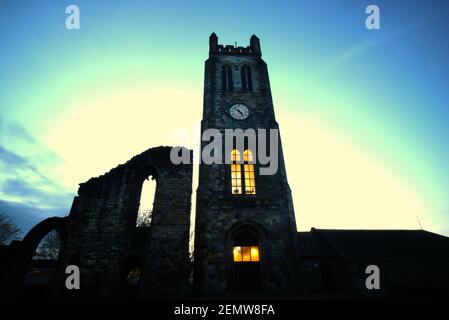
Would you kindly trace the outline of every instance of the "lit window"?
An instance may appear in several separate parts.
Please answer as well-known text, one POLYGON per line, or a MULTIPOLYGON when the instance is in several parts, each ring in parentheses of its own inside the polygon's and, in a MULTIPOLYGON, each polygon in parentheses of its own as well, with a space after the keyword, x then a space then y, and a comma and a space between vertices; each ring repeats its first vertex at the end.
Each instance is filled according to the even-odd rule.
POLYGON ((256 246, 252 246, 251 249, 251 261, 255 261, 258 262, 259 260, 259 248, 256 246))
POLYGON ((242 194, 242 188, 241 165, 237 163, 240 159, 240 155, 239 151, 234 149, 231 153, 231 161, 232 159, 231 170, 232 194, 242 194))
POLYGON ((235 262, 258 262, 260 261, 259 254, 259 250, 258 246, 235 246, 233 250, 234 263, 235 262))
POLYGON ((239 151, 234 149, 231 153, 231 180, 232 194, 240 194, 244 191, 245 194, 255 195, 256 193, 254 164, 250 164, 253 160, 253 153, 249 150, 245 150, 243 158, 244 164, 242 165, 237 163, 241 160, 239 151), (244 170, 242 171, 242 166, 244 170), (244 182, 244 184, 241 183, 244 182))
POLYGON ((235 246, 237 247, 234 247, 233 251, 234 261, 242 261, 242 248, 239 246, 235 246))
POLYGON ((244 160, 245 164, 244 165, 245 187, 245 193, 248 194, 256 194, 255 184, 255 180, 254 165, 248 163, 253 161, 253 155, 251 151, 249 150, 245 150, 244 153, 244 160))
POLYGON ((242 248, 242 255, 243 259, 242 260, 243 262, 247 262, 251 261, 250 248, 250 247, 245 246, 243 247, 242 248))

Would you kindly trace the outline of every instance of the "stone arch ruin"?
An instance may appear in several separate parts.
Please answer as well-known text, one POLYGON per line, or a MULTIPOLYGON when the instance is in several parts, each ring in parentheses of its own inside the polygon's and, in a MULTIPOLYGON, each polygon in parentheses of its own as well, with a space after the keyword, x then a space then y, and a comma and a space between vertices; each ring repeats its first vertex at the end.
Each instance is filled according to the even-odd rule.
MULTIPOLYGON (((41 239, 52 230, 57 230, 63 240, 52 285, 54 294, 60 297, 65 295, 85 297, 109 297, 120 296, 120 284, 123 279, 123 261, 130 263, 129 257, 133 257, 133 262, 138 261, 141 274, 138 290, 138 297, 149 297, 163 294, 167 296, 181 296, 192 290, 188 280, 191 272, 191 265, 189 257, 189 236, 192 184, 192 164, 174 165, 170 160, 171 147, 157 147, 148 150, 100 176, 81 184, 68 216, 64 218, 55 217, 44 220, 30 231, 23 240, 16 243, 7 255, 11 266, 22 266, 15 271, 10 270, 11 280, 8 284, 7 295, 11 295, 11 288, 17 288, 26 271, 27 265, 41 239), (143 181, 149 176, 155 177, 157 184, 150 227, 136 228, 136 220, 143 181), (65 267, 71 264, 77 265, 80 270, 80 290, 65 290, 65 267)), ((187 150, 192 161, 192 152, 187 150)))
MULTIPOLYGON (((62 251, 66 242, 66 234, 65 230, 67 218, 55 217, 51 217, 42 221, 33 227, 21 241, 15 241, 10 245, 7 263, 4 267, 2 283, 4 283, 4 290, 0 290, 7 295, 15 296, 23 294, 25 276, 30 265, 34 254, 41 240, 52 231, 58 232, 61 242, 61 246, 60 250, 62 251)), ((55 281, 56 277, 52 277, 52 282, 55 281)))

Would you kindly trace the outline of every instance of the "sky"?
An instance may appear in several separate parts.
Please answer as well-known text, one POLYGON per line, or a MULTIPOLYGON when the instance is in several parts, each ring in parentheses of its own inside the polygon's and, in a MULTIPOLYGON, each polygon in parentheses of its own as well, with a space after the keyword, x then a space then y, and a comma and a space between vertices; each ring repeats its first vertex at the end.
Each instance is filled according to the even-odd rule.
POLYGON ((267 62, 276 116, 280 129, 289 183, 292 191, 298 231, 312 228, 365 229, 424 229, 449 236, 449 44, 449 5, 444 1, 252 1, 87 1, 1 0, 0 6, 0 211, 7 212, 25 233, 36 223, 49 216, 68 214, 79 184, 94 176, 100 175, 149 148, 161 145, 177 145, 176 130, 187 129, 193 137, 184 143, 188 147, 195 145, 202 113, 204 62, 208 57, 208 36, 215 31, 221 44, 249 45, 249 37, 254 33, 260 38, 263 58, 267 62), (365 26, 366 6, 376 4, 380 10, 380 30, 368 30, 365 26), (71 4, 80 7, 80 30, 66 30, 66 7, 71 4))

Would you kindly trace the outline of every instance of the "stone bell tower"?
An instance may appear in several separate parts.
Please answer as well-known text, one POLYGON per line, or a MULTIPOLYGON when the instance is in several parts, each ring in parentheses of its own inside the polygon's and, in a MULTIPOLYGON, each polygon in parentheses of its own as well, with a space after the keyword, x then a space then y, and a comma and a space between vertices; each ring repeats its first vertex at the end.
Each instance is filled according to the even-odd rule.
MULTIPOLYGON (((199 183, 197 191, 194 262, 194 289, 198 295, 219 295, 232 294, 236 292, 270 294, 291 294, 296 292, 299 285, 299 264, 296 249, 296 225, 291 193, 287 180, 280 135, 276 135, 274 140, 269 139, 270 129, 280 130, 275 117, 266 63, 261 58, 262 54, 259 40, 254 34, 251 38, 249 47, 220 46, 216 34, 212 33, 209 39, 209 56, 205 64, 203 117, 201 125, 202 134, 209 129, 217 129, 223 136, 223 156, 229 151, 225 147, 225 129, 254 129, 257 134, 259 128, 266 130, 265 140, 269 142, 265 150, 267 155, 273 142, 278 146, 276 153, 271 155, 277 161, 277 170, 272 174, 261 174, 261 169, 268 166, 258 162, 258 151, 246 138, 240 148, 234 147, 230 153, 230 163, 211 164, 201 163, 199 171, 199 183)), ((262 138, 260 134, 256 136, 258 148, 262 138)), ((209 142, 201 142, 202 151, 209 142)))

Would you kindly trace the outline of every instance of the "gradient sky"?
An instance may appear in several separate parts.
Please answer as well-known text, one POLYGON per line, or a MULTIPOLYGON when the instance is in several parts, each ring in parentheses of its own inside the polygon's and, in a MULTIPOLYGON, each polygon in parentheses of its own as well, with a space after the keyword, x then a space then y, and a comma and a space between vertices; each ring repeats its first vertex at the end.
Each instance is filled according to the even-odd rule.
MULTIPOLYGON (((202 110, 204 63, 208 56, 208 36, 215 31, 221 44, 249 45, 249 37, 255 33, 261 40, 263 58, 268 64, 276 115, 280 126, 288 176, 293 195, 298 229, 323 228, 385 228, 418 229, 420 220, 423 229, 449 235, 449 36, 449 5, 444 1, 270 1, 206 1, 202 2, 166 1, 45 1, 2 0, 0 6, 0 209, 8 213, 25 231, 47 216, 67 214, 80 182, 99 175, 153 146, 178 144, 173 134, 184 128, 193 134, 198 134, 202 110), (69 31, 65 27, 65 7, 70 4, 78 5, 81 12, 81 29, 69 31), (381 14, 381 30, 367 30, 365 9, 368 4, 378 4, 381 14)), ((195 137, 184 143, 190 148, 196 142, 195 137)))

